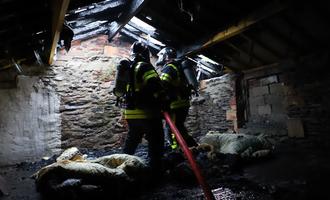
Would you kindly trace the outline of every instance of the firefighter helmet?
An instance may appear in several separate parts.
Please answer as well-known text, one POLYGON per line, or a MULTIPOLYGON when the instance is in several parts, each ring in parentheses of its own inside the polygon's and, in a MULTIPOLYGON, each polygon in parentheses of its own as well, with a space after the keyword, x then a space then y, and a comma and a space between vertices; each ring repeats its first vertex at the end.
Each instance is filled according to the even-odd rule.
POLYGON ((166 47, 164 48, 158 52, 157 57, 158 55, 158 61, 157 59, 156 65, 163 65, 170 60, 175 59, 176 59, 177 55, 176 50, 174 48, 170 47, 166 47))
POLYGON ((144 61, 148 61, 149 63, 150 59, 150 58, 148 46, 147 46, 141 42, 137 41, 133 43, 131 47, 131 53, 132 57, 137 58, 137 57, 144 60, 144 61))

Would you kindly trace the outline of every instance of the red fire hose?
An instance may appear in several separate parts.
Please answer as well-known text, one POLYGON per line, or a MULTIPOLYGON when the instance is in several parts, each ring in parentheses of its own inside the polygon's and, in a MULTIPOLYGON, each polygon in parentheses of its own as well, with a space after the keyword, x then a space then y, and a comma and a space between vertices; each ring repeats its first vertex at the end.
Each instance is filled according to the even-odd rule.
POLYGON ((169 114, 166 112, 163 113, 166 121, 169 125, 174 134, 175 134, 177 141, 182 149, 189 162, 196 177, 203 190, 205 196, 207 200, 215 200, 215 198, 209 186, 206 182, 204 178, 201 173, 200 169, 197 164, 192 154, 185 141, 173 122, 172 121, 169 114))

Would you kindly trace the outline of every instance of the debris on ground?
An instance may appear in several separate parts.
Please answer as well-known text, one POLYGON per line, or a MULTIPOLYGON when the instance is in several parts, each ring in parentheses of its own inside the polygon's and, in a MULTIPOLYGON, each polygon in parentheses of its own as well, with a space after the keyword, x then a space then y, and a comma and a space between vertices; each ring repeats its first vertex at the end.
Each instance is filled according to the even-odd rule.
POLYGON ((263 135, 258 136, 245 134, 237 134, 223 133, 216 132, 211 131, 200 139, 200 143, 205 146, 210 145, 209 150, 209 157, 214 157, 214 153, 231 154, 235 154, 239 155, 243 158, 256 158, 265 157, 269 155, 274 149, 274 145, 263 135))
MULTIPOLYGON (((319 145, 315 146, 310 145, 309 141, 301 140, 286 140, 276 146, 272 155, 266 159, 246 159, 237 154, 214 153, 211 160, 209 156, 210 146, 201 146, 192 150, 206 180, 210 186, 216 199, 265 200, 304 199, 329 199, 326 188, 326 182, 329 178, 329 151, 319 149, 319 145)), ((190 168, 183 154, 179 151, 167 151, 164 157, 164 176, 157 182, 151 182, 149 173, 143 177, 142 183, 126 185, 122 191, 115 187, 102 188, 102 184, 89 183, 80 177, 68 177, 64 180, 55 182, 55 189, 58 193, 57 196, 62 195, 58 199, 76 200, 87 199, 118 199, 123 200, 127 199, 144 200, 156 199, 163 200, 204 200, 203 192, 190 168), (125 195, 118 197, 117 192, 125 195)), ((26 162, 11 166, 0 166, 0 175, 5 178, 9 195, 1 197, 1 200, 49 200, 53 198, 43 198, 35 189, 35 180, 28 178, 34 173, 42 168, 53 164, 60 155, 55 155, 47 159, 41 159, 35 162, 26 162)), ((122 149, 101 150, 79 149, 83 159, 89 161, 119 153, 122 149)), ((143 144, 138 147, 135 155, 144 160, 148 159, 148 144, 143 144)))
POLYGON ((136 156, 124 154, 114 154, 97 158, 98 159, 89 160, 84 158, 77 148, 73 147, 66 150, 57 158, 55 162, 42 168, 31 176, 35 180, 37 191, 48 198, 59 199, 57 198, 76 199, 86 199, 94 195, 99 195, 106 196, 111 190, 111 195, 113 199, 120 199, 124 197, 125 193, 124 191, 137 183, 140 184, 143 179, 147 174, 147 166, 143 160, 136 156))

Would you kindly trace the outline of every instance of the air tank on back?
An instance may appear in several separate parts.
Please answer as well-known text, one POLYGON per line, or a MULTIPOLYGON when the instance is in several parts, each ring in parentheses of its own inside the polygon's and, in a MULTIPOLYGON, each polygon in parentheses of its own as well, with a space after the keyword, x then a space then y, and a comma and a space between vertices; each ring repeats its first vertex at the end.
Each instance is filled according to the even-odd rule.
POLYGON ((181 63, 182 69, 187 80, 189 85, 191 85, 194 90, 198 90, 199 83, 198 83, 194 69, 194 67, 192 67, 196 64, 194 62, 188 59, 184 59, 181 63))
POLYGON ((129 82, 130 75, 129 72, 131 61, 128 59, 122 59, 117 66, 117 68, 115 80, 115 87, 113 91, 114 95, 118 97, 123 97, 126 92, 127 86, 127 85, 129 82))

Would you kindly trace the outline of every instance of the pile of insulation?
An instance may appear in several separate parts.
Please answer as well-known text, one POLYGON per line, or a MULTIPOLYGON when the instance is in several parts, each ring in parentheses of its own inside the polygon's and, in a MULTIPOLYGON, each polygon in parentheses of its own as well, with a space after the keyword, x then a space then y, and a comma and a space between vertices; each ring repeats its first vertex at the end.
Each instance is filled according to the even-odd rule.
POLYGON ((148 172, 147 166, 144 160, 136 156, 124 154, 114 154, 90 160, 82 155, 77 148, 73 147, 65 151, 57 158, 55 163, 49 165, 42 168, 31 176, 35 179, 37 190, 39 192, 48 199, 81 199, 102 198, 107 197, 110 199, 124 199, 143 182, 148 172))

